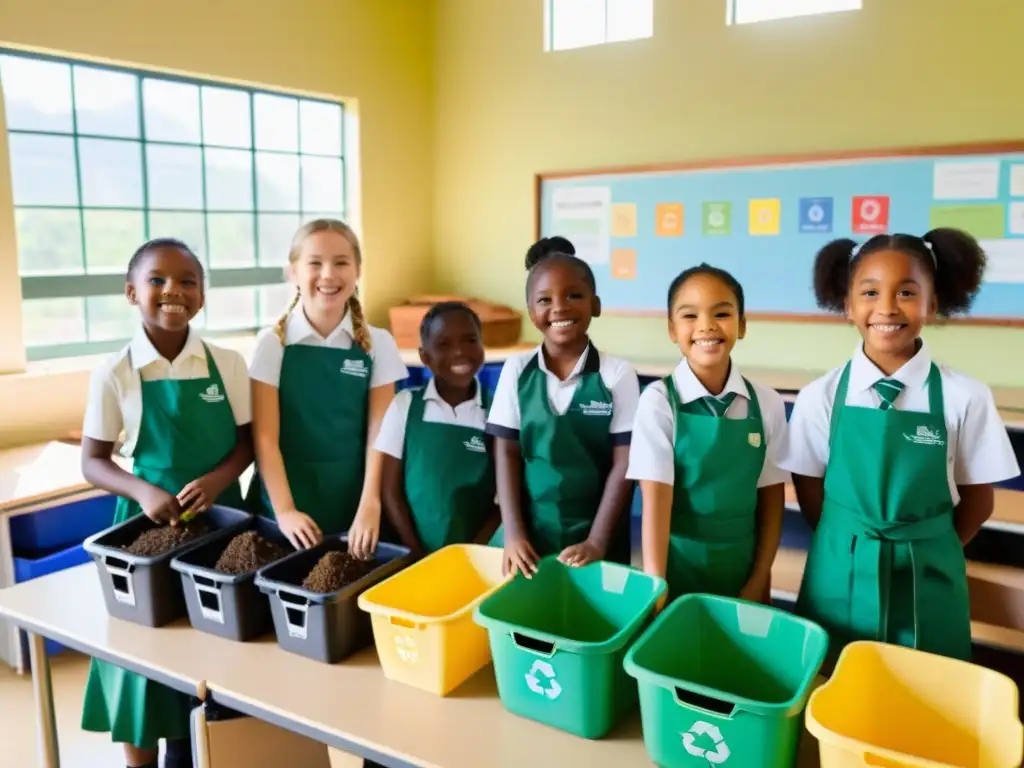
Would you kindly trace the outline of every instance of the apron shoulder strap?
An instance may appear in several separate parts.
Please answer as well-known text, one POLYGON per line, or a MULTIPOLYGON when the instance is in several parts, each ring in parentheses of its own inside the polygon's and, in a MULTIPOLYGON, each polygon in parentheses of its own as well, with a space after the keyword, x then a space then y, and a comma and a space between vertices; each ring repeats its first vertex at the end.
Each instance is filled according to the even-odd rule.
POLYGON ((217 381, 223 381, 213 355, 208 345, 204 342, 201 342, 206 356, 208 371, 208 377, 217 381))
POLYGON ((755 419, 762 422, 762 415, 757 395, 751 382, 744 377, 741 377, 746 387, 748 395, 748 419, 755 419))
POLYGON ((669 374, 661 379, 661 381, 665 387, 668 401, 674 414, 678 414, 682 406, 673 378, 673 374, 669 374))
POLYGON ((581 374, 595 374, 600 372, 600 356, 598 351, 592 342, 588 342, 588 346, 585 352, 586 358, 581 374))
POLYGON ((413 421, 419 422, 422 421, 425 408, 425 386, 419 386, 408 390, 410 394, 410 402, 407 417, 407 423, 413 421))
POLYGON ((830 421, 830 444, 834 436, 838 425, 839 415, 846 402, 850 372, 852 361, 848 361, 843 370, 840 376, 832 406, 830 421))
POLYGON ((493 399, 492 393, 477 379, 477 387, 480 388, 481 400, 482 406, 485 412, 485 415, 489 416, 490 411, 493 399))

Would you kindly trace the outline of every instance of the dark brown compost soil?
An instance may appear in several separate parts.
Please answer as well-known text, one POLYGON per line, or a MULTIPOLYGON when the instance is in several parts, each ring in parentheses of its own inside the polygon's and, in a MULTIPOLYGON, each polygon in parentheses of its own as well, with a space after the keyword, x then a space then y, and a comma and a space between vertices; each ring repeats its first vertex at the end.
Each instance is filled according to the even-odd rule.
POLYGON ((304 589, 314 592, 324 594, 334 592, 368 574, 374 567, 374 561, 362 561, 347 552, 331 551, 324 555, 317 563, 304 580, 302 585, 304 589))
POLYGON ((149 529, 140 534, 134 541, 123 549, 130 554, 145 557, 156 556, 177 548, 212 531, 212 525, 201 516, 187 523, 174 526, 164 525, 149 529))
POLYGON ((215 570, 223 573, 235 575, 247 573, 257 570, 285 556, 288 552, 276 542, 264 538, 255 531, 247 531, 234 537, 228 544, 222 553, 215 566, 215 570))

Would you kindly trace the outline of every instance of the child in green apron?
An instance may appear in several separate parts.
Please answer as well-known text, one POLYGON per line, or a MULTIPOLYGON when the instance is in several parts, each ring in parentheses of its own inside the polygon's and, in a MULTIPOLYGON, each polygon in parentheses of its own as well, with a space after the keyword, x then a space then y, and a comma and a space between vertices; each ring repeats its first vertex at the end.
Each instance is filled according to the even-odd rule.
POLYGON ((386 515, 402 543, 417 553, 428 553, 450 544, 474 542, 487 543, 501 521, 495 501, 494 469, 484 432, 490 397, 475 378, 484 361, 480 319, 468 305, 458 302, 443 302, 432 307, 422 320, 420 358, 433 375, 425 387, 401 392, 392 403, 384 419, 375 447, 383 456, 383 498, 386 515))
MULTIPOLYGON (((238 353, 205 344, 188 326, 204 304, 203 266, 186 245, 176 240, 162 239, 145 243, 130 259, 126 280, 127 301, 139 309, 143 323, 130 344, 93 373, 83 429, 83 474, 89 482, 118 496, 114 522, 122 522, 142 512, 158 523, 174 525, 184 510, 204 511, 215 503, 239 508, 243 505, 238 478, 252 461, 248 383, 243 359, 238 353), (132 472, 123 471, 110 457, 122 429, 125 437, 122 453, 134 459, 132 472)), ((189 732, 190 697, 108 663, 92 660, 86 689, 82 726, 87 731, 110 732, 113 740, 124 744, 127 766, 156 766, 158 740, 167 739, 166 768, 192 766, 189 732)))
POLYGON ((816 256, 814 290, 821 308, 845 314, 863 338, 851 360, 807 386, 799 395, 792 415, 788 451, 782 465, 792 471, 801 510, 814 532, 796 609, 830 631, 833 656, 849 641, 864 639, 883 641, 966 660, 971 654, 970 612, 964 547, 993 512, 992 484, 1016 476, 1020 470, 987 386, 934 362, 920 333, 934 318, 968 310, 981 284, 986 257, 977 242, 963 231, 937 228, 923 236, 878 234, 859 246, 847 238, 830 243, 816 256))
POLYGON ((735 343, 745 335, 744 294, 741 285, 726 271, 703 264, 680 273, 668 291, 668 333, 685 357, 672 374, 646 388, 641 396, 633 430, 628 477, 640 483, 643 505, 642 532, 643 565, 646 572, 667 579, 669 600, 688 593, 703 592, 769 603, 771 569, 780 541, 787 474, 776 466, 785 441, 786 419, 783 401, 777 391, 746 380, 730 357, 735 343))
POLYGON ((274 517, 294 546, 306 549, 318 543, 324 535, 348 533, 351 552, 366 559, 374 552, 381 530, 380 454, 372 449, 381 421, 394 396, 394 384, 408 375, 391 334, 366 324, 357 288, 363 262, 358 240, 351 227, 334 219, 318 219, 301 226, 293 240, 286 273, 297 289, 293 302, 277 324, 259 337, 251 364, 254 439, 258 470, 247 499, 258 513, 274 517))
POLYGON ((633 485, 625 479, 631 429, 639 392, 636 373, 626 361, 599 354, 587 336, 591 319, 601 314, 594 276, 588 264, 575 256, 571 244, 562 237, 537 242, 527 255, 527 296, 530 319, 545 339, 538 349, 512 357, 504 364, 488 418, 488 433, 495 437, 497 483, 502 525, 491 543, 504 546, 506 570, 533 575, 538 557, 557 554, 567 564, 576 566, 603 559, 629 564, 631 555, 627 507, 633 485))

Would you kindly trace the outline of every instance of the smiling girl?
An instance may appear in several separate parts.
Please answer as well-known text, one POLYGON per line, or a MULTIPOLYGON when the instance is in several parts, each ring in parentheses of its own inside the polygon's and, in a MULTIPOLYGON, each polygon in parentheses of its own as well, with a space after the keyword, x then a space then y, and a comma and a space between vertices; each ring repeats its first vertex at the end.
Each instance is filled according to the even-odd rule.
POLYGON ((967 660, 972 648, 964 547, 993 512, 993 483, 1017 476, 1020 470, 988 386, 934 362, 920 331, 937 317, 968 311, 981 284, 986 258, 974 238, 954 229, 935 229, 921 237, 906 234, 878 235, 859 246, 847 238, 829 243, 815 258, 814 287, 820 307, 846 315, 863 337, 851 361, 806 386, 798 396, 791 421, 788 453, 781 464, 792 472, 802 513, 815 531, 796 609, 829 630, 833 654, 854 639, 878 640, 967 660))
POLYGON ((785 440, 786 419, 783 401, 776 391, 745 379, 730 357, 734 346, 746 333, 743 289, 729 272, 704 264, 678 274, 668 291, 668 334, 685 357, 670 376, 648 386, 640 397, 627 476, 640 482, 643 504, 642 537, 644 571, 667 580, 670 600, 687 593, 704 592, 763 602, 769 602, 771 567, 779 545, 787 474, 776 466, 785 440))
POLYGON ((629 519, 625 512, 631 484, 625 478, 631 431, 639 390, 637 374, 625 360, 599 354, 587 335, 590 323, 601 311, 594 275, 588 264, 575 256, 571 244, 562 237, 538 241, 526 256, 528 312, 532 322, 545 338, 537 349, 508 359, 502 369, 486 429, 494 437, 498 493, 503 525, 491 543, 504 545, 506 570, 533 575, 538 557, 555 554, 569 565, 581 565, 602 559, 630 563, 629 519))

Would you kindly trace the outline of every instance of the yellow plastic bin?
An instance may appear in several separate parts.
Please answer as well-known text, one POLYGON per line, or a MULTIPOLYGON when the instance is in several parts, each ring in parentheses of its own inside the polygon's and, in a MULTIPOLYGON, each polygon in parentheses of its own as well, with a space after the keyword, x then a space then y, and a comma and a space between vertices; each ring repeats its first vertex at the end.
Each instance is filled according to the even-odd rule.
POLYGON ((1018 717, 1018 689, 1012 680, 1001 674, 972 664, 906 648, 874 642, 854 642, 842 651, 832 678, 812 694, 806 712, 807 729, 819 740, 821 768, 1020 768, 1024 754, 1024 731, 1018 717))
POLYGON ((487 631, 473 621, 473 613, 478 604, 500 588, 507 580, 502 574, 502 548, 466 544, 444 547, 361 594, 358 600, 359 607, 370 614, 375 643, 385 677, 443 696, 447 694, 492 660, 487 631))

